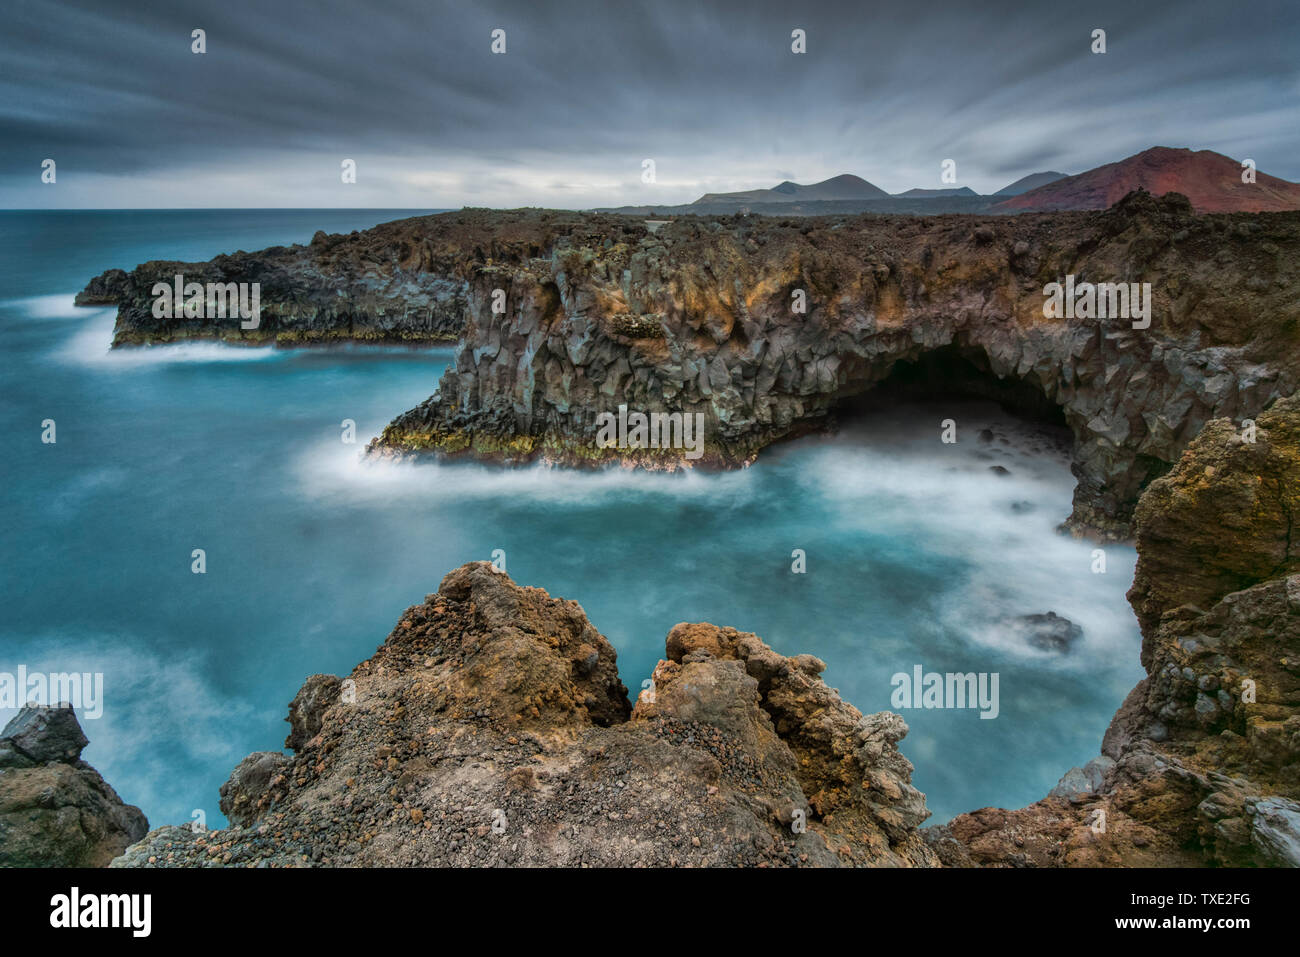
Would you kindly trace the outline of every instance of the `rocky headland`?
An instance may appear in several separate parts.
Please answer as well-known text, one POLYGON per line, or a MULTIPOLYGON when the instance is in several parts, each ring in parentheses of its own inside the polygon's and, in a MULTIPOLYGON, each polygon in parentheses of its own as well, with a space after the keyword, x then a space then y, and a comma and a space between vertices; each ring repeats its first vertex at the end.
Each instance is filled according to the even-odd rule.
POLYGON ((1137 498, 1212 417, 1247 419, 1295 388, 1300 361, 1300 314, 1294 296, 1300 263, 1300 214, 1195 216, 1182 198, 1135 194, 1107 212, 992 219, 960 217, 795 221, 670 222, 633 245, 611 238, 556 250, 549 261, 495 263, 472 278, 462 344, 431 399, 394 420, 369 449, 374 456, 466 455, 511 463, 541 459, 569 466, 617 462, 657 468, 746 465, 773 442, 827 426, 845 403, 905 374, 935 391, 991 396, 1036 414, 1057 415, 1072 432, 1076 490, 1071 527, 1094 535, 1128 537, 1137 498), (1149 282, 1152 300, 1149 329, 1126 319, 1044 318, 1044 287, 1070 275, 1078 282, 1149 282), (692 463, 679 449, 601 448, 598 417, 624 406, 645 413, 700 413, 705 424, 704 454, 692 463), (490 308, 496 290, 504 292, 505 312, 490 308))
POLYGON ((1097 537, 1131 537, 1134 508, 1144 487, 1168 470, 1208 420, 1224 416, 1240 423, 1295 390, 1300 369, 1300 212, 1196 215, 1182 196, 1133 193, 1109 210, 998 217, 685 217, 657 224, 632 217, 552 211, 465 211, 399 221, 347 236, 316 235, 311 244, 219 257, 206 264, 148 263, 122 275, 105 273, 86 289, 88 300, 118 302, 115 344, 146 344, 206 336, 247 343, 459 340, 456 355, 430 399, 396 418, 370 446, 371 456, 464 456, 509 463, 543 460, 568 466, 735 467, 751 463, 766 445, 831 425, 847 401, 886 393, 901 378, 950 393, 985 396, 1066 423, 1074 437, 1073 470, 1078 480, 1069 528, 1097 537), (178 272, 195 281, 262 282, 260 328, 244 331, 237 320, 154 319, 150 289, 178 272), (704 454, 689 459, 681 448, 601 448, 598 418, 622 406, 641 413, 703 414, 704 454), (1076 283, 1150 283, 1150 323, 1128 318, 1044 318, 1044 288, 1071 275, 1076 283))

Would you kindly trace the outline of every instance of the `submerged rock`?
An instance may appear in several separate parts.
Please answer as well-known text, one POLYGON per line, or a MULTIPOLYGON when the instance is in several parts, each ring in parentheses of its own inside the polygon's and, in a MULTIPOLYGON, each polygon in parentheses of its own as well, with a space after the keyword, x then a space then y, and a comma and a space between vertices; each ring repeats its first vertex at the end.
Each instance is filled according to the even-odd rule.
POLYGON ((1064 654, 1070 651, 1073 646, 1082 636, 1083 632, 1081 627, 1049 610, 1046 614, 1027 614, 1008 620, 1005 625, 1008 631, 1030 646, 1039 650, 1064 654))

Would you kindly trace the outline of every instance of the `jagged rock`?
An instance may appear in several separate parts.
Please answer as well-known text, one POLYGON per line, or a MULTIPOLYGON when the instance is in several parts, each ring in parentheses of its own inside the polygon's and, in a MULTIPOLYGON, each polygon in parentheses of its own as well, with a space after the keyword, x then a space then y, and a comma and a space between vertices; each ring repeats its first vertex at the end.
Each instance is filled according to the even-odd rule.
POLYGON ((234 823, 230 828, 197 836, 172 828, 159 829, 118 859, 114 866, 308 865, 843 865, 933 866, 939 862, 916 828, 927 816, 923 796, 910 785, 911 766, 896 749, 907 728, 897 714, 861 715, 820 680, 825 664, 811 655, 781 657, 754 635, 699 624, 674 627, 652 689, 633 710, 617 674, 614 650, 576 604, 516 584, 486 563, 471 563, 447 575, 437 592, 406 612, 377 654, 354 669, 355 697, 318 711, 321 725, 306 749, 291 757, 273 752, 251 755, 222 791, 222 808, 234 823))
MULTIPOLYGON (((909 783, 913 767, 896 748, 908 729, 901 716, 887 711, 864 717, 818 677, 826 664, 810 654, 785 659, 752 634, 702 623, 676 625, 667 638, 667 658, 655 671, 655 683, 681 684, 695 692, 697 664, 734 660, 743 662, 746 673, 756 681, 760 702, 781 738, 798 759, 799 779, 811 806, 846 848, 857 842, 852 835, 878 832, 884 837, 868 850, 875 862, 928 863, 928 856, 915 830, 929 815, 923 795, 909 783)), ((657 690, 654 703, 639 701, 633 717, 653 715, 676 703, 657 690)))
POLYGON ((1226 594, 1300 568, 1300 552, 1292 543, 1294 517, 1300 510, 1300 414, 1300 397, 1281 399, 1255 419, 1252 442, 1245 439, 1251 432, 1232 420, 1211 421, 1170 474, 1151 484, 1140 505, 1138 519, 1149 546, 1141 553, 1129 597, 1142 623, 1149 627, 1158 624, 1161 614, 1180 606, 1208 607, 1226 594))
POLYGON ((116 305, 126 296, 128 275, 123 269, 109 269, 89 282, 86 288, 75 296, 75 306, 85 306, 116 305))
POLYGON ((302 750, 321 729, 323 712, 338 700, 341 683, 337 676, 318 674, 309 677, 289 705, 289 714, 286 720, 291 724, 291 731, 285 741, 285 747, 295 751, 302 750))
POLYGON ((1257 802, 1252 809, 1251 832, 1252 841, 1269 863, 1287 867, 1300 867, 1300 803, 1282 798, 1272 798, 1257 802))
POLYGON ((146 818, 137 807, 126 805, 98 773, 78 756, 87 742, 71 707, 48 707, 27 704, 6 727, 0 750, 9 757, 0 761, 0 866, 29 867, 102 867, 148 831, 146 818))
POLYGON ((278 776, 284 774, 292 764, 292 760, 281 752, 267 751, 253 753, 245 758, 232 772, 230 778, 219 788, 219 806, 222 813, 234 824, 243 825, 251 824, 265 809, 264 799, 278 776))
POLYGON ((29 704, 21 709, 0 734, 0 738, 8 748, 34 763, 60 762, 75 763, 88 742, 70 705, 46 706, 29 704))
POLYGON ((1104 782, 1106 774, 1115 764, 1114 760, 1102 754, 1081 767, 1072 768, 1049 793, 1049 797, 1071 798, 1077 795, 1086 795, 1095 793, 1100 790, 1104 782))

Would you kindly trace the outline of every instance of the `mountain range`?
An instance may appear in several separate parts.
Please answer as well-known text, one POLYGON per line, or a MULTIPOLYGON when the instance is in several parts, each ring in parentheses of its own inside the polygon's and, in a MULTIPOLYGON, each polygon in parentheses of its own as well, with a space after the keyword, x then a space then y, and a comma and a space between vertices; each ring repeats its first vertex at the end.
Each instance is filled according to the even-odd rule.
POLYGON ((689 205, 606 208, 597 211, 649 215, 726 215, 743 212, 765 215, 821 215, 871 212, 916 214, 969 213, 1003 213, 1107 209, 1129 192, 1140 189, 1159 196, 1174 191, 1187 196, 1196 212, 1268 212, 1300 209, 1300 185, 1254 170, 1254 182, 1243 182, 1244 164, 1211 150, 1153 147, 1130 157, 1073 175, 1052 171, 1031 173, 989 195, 982 195, 966 187, 935 189, 915 188, 893 195, 857 175, 844 174, 807 186, 786 180, 773 188, 703 195, 689 205))
POLYGON ((1108 208, 1129 192, 1140 188, 1156 195, 1177 192, 1187 196, 1196 212, 1262 212, 1300 209, 1300 185, 1256 171, 1253 183, 1243 182, 1244 168, 1240 162, 1213 151, 1154 147, 1123 160, 1054 181, 1009 198, 991 208, 995 211, 1042 211, 1108 208))

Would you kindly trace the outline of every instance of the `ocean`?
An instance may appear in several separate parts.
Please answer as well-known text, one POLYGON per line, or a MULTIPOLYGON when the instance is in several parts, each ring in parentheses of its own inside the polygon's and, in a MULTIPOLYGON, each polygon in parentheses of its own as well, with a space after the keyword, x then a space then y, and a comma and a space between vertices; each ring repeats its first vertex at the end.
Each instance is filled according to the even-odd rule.
POLYGON ((314 231, 345 232, 424 211, 336 210, 16 211, 0 212, 0 320, 7 348, 0 369, 0 420, 5 436, 0 674, 64 672, 103 673, 102 715, 81 717, 90 744, 82 756, 156 826, 202 818, 219 826, 218 788, 245 754, 282 746, 288 702, 308 674, 347 673, 382 642, 405 607, 423 600, 455 566, 502 552, 511 578, 578 601, 618 651, 621 676, 633 694, 650 675, 673 623, 704 620, 757 633, 782 654, 813 653, 828 663, 825 680, 865 713, 890 708, 900 673, 997 674, 997 715, 970 708, 903 709, 911 731, 901 744, 937 822, 985 805, 1020 807, 1043 796, 1066 770, 1095 756, 1111 715, 1141 675, 1138 627, 1125 599, 1136 559, 1132 547, 1106 546, 1106 572, 1097 574, 1094 545, 1060 536, 1054 529, 1069 513, 1073 479, 1056 437, 987 403, 922 403, 859 414, 834 435, 809 437, 772 448, 748 469, 725 473, 576 472, 535 467, 507 469, 472 464, 377 465, 360 462, 361 449, 392 417, 430 396, 454 352, 447 348, 340 347, 277 351, 199 343, 110 352, 114 309, 74 307, 73 296, 95 274, 157 258, 188 260, 309 240, 314 231), (1081 626, 1082 634, 1067 653, 1034 647, 1007 620, 1050 610, 1081 626), (942 418, 958 420, 958 443, 940 442, 942 418), (341 441, 346 418, 356 422, 356 444, 341 441), (47 419, 55 421, 55 443, 41 442, 47 419), (205 573, 192 572, 196 548, 204 551, 205 573))

